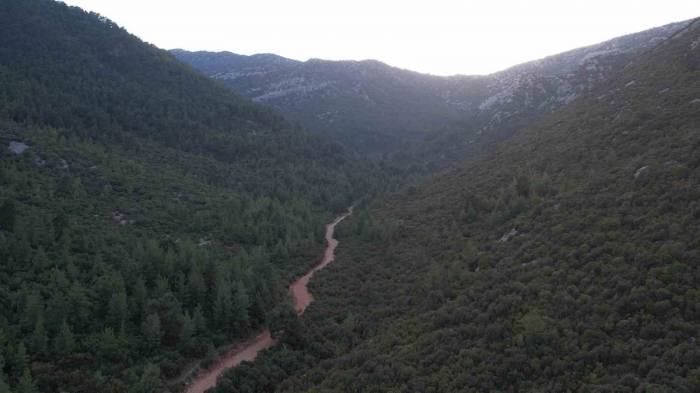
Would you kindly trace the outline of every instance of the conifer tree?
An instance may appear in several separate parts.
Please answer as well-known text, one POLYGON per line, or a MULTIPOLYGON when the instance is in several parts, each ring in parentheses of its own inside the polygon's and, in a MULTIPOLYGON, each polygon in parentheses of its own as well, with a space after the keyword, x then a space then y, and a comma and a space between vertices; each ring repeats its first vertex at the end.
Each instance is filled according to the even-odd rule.
POLYGON ((48 347, 48 340, 46 331, 44 325, 44 318, 42 313, 37 318, 35 328, 32 335, 31 342, 31 348, 34 353, 39 356, 42 357, 46 355, 48 347))
POLYGON ((74 336, 68 323, 64 320, 61 326, 59 333, 55 339, 54 346, 56 354, 60 357, 66 356, 74 351, 76 347, 76 344, 74 336))
POLYGON ((146 346, 149 351, 153 351, 160 345, 160 341, 162 337, 163 333, 161 327, 160 320, 157 314, 154 313, 147 316, 142 325, 142 334, 143 334, 146 346))
POLYGON ((15 230, 15 225, 17 212, 16 205, 13 200, 7 200, 4 201, 0 207, 0 230, 6 230, 11 232, 15 230))
POLYGON ((107 321, 109 325, 116 330, 121 329, 124 322, 128 316, 128 311, 127 296, 124 291, 117 291, 119 292, 113 293, 108 304, 108 308, 107 321))
POLYGON ((249 315, 248 310, 250 306, 250 299, 244 286, 241 282, 237 282, 232 307, 232 325, 237 335, 242 335, 249 327, 249 315))
POLYGON ((25 368, 24 372, 20 378, 15 390, 16 393, 37 393, 36 385, 33 379, 29 368, 25 368))
POLYGON ((143 372, 139 380, 134 389, 134 393, 151 393, 155 391, 159 384, 160 380, 160 370, 158 366, 148 362, 144 368, 143 372))
POLYGON ((0 393, 12 393, 8 384, 6 381, 6 380, 5 376, 3 372, 0 372, 0 393))

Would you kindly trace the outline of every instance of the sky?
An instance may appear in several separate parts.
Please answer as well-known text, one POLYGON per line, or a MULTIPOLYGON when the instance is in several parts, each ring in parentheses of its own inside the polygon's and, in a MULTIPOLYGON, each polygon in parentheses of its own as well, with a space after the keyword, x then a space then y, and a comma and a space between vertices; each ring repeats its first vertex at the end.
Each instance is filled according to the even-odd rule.
POLYGON ((353 60, 376 59, 397 67, 438 75, 469 74, 487 74, 527 61, 673 22, 700 16, 700 0, 508 0, 429 0, 425 1, 399 0, 134 0, 64 0, 68 4, 102 14, 144 40, 165 49, 181 48, 191 50, 228 51, 243 54, 272 53, 299 60, 318 58, 333 60, 353 60))

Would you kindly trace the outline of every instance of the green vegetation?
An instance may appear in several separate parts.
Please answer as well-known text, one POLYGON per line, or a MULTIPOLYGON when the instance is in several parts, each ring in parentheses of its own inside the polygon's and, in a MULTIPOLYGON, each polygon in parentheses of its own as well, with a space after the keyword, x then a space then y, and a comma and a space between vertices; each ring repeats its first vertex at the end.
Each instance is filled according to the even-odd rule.
POLYGON ((329 140, 313 136, 179 63, 168 53, 138 40, 109 20, 51 0, 5 0, 0 7, 0 392, 150 392, 181 387, 180 373, 198 362, 205 367, 216 362, 219 347, 249 336, 265 323, 280 344, 225 374, 215 392, 447 392, 581 391, 586 392, 694 392, 700 390, 700 287, 700 189, 700 89, 700 21, 636 59, 606 85, 525 130, 481 158, 380 204, 375 196, 409 182, 409 173, 388 165, 368 163, 329 140), (332 268, 321 270, 311 284, 316 300, 301 319, 287 304, 287 284, 314 262, 322 246, 323 223, 361 197, 365 203, 337 229, 342 245, 332 268))
POLYGON ((484 157, 438 178, 407 196, 365 213, 359 211, 338 229, 342 246, 332 267, 319 272, 311 287, 317 299, 302 319, 306 345, 287 343, 266 353, 254 363, 228 372, 216 392, 539 392, 695 392, 700 390, 700 287, 700 187, 700 86, 700 20, 687 30, 635 60, 603 87, 525 130, 484 157))
MULTIPOLYGON (((395 165, 427 174, 450 168, 490 150, 496 143, 507 139, 522 129, 602 84, 634 58, 687 25, 687 21, 655 28, 515 66, 490 75, 468 76, 459 75, 447 77, 423 74, 393 67, 375 60, 355 61, 330 61, 315 59, 303 62, 269 54, 247 56, 226 52, 193 52, 173 50, 175 56, 237 92, 274 107, 291 120, 298 121, 313 133, 330 136, 344 145, 374 157, 389 160, 395 165)), ((491 48, 495 55, 506 48, 491 48)))
POLYGON ((0 392, 151 392, 198 359, 216 357, 215 348, 255 332, 287 294, 288 282, 312 265, 323 245, 323 224, 357 198, 389 183, 370 167, 334 143, 308 134, 270 111, 236 95, 178 62, 168 53, 144 43, 105 18, 49 0, 7 0, 0 7, 0 392))

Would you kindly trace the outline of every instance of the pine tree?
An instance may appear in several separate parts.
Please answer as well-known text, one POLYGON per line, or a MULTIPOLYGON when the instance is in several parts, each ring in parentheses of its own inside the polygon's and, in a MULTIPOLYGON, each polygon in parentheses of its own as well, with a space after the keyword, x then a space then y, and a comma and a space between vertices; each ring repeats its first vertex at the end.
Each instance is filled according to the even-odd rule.
POLYGON ((10 200, 5 200, 0 207, 0 230, 6 230, 11 232, 15 230, 16 216, 17 215, 16 210, 17 210, 14 201, 10 200))
POLYGON ((4 373, 0 371, 0 393, 12 393, 8 384, 7 385, 6 379, 4 373))
POLYGON ((32 335, 31 342, 31 348, 34 353, 40 356, 45 356, 47 352, 48 346, 48 340, 46 332, 44 325, 44 319, 43 314, 39 314, 36 323, 35 328, 32 335))
POLYGON ((161 342, 165 345, 172 346, 176 345, 179 340, 182 327, 183 319, 182 309, 178 300, 172 292, 167 292, 165 295, 154 301, 149 304, 149 309, 157 313, 160 319, 160 325, 163 333, 161 342))
POLYGON ((248 313, 251 320, 251 322, 255 322, 257 323, 264 322, 265 318, 266 303, 264 297, 263 292, 267 290, 264 283, 260 279, 256 279, 256 281, 250 295, 250 304, 248 313))
POLYGON ((248 310, 250 306, 250 300, 244 285, 240 282, 237 283, 232 306, 232 325, 235 330, 235 334, 241 336, 249 327, 249 317, 248 310))
POLYGON ((181 328, 179 341, 181 346, 185 346, 188 344, 190 339, 195 335, 196 329, 195 322, 188 312, 185 312, 183 319, 183 323, 181 328))
POLYGON ((94 305, 88 294, 88 290, 78 282, 75 282, 71 287, 68 292, 67 300, 69 305, 70 313, 67 315, 74 329, 78 332, 84 331, 91 322, 91 310, 93 310, 94 305))
POLYGON ((120 292, 113 293, 109 302, 108 307, 107 321, 110 326, 117 330, 121 329, 124 322, 128 316, 128 311, 127 296, 124 291, 118 291, 120 292))
POLYGON ((21 374, 25 370, 29 368, 29 359, 26 348, 23 342, 20 342, 17 347, 13 354, 11 367, 13 371, 15 378, 18 378, 21 374))
POLYGON ((144 370, 138 382, 134 388, 134 393, 153 393, 158 386, 160 382, 160 370, 158 366, 151 363, 149 363, 144 366, 144 370))
POLYGON ((207 332, 208 328, 207 321, 203 313, 201 306, 197 305, 195 308, 193 315, 193 319, 196 333, 201 334, 207 332))
POLYGON ((25 369, 15 389, 16 393, 36 393, 37 389, 29 368, 25 368, 25 369))
POLYGON ((206 291, 206 284, 202 273, 197 263, 193 262, 192 266, 188 275, 188 289, 190 302, 189 306, 193 306, 197 304, 201 304, 205 301, 206 291))
POLYGON ((63 357, 71 353, 75 350, 76 344, 74 336, 72 332, 68 323, 64 320, 61 326, 58 336, 56 337, 54 345, 56 354, 60 357, 63 357))
POLYGON ((22 327, 27 331, 31 331, 35 328, 40 314, 42 314, 43 308, 42 301, 40 296, 38 292, 33 292, 27 296, 21 320, 22 327))
POLYGON ((40 247, 37 251, 34 257, 34 261, 33 262, 35 267, 42 271, 48 270, 50 268, 55 264, 48 257, 42 248, 40 247))
POLYGON ((141 319, 145 312, 146 305, 148 296, 148 291, 145 283, 142 278, 138 278, 133 288, 133 301, 134 305, 132 310, 132 315, 138 319, 141 319))
POLYGON ((160 344, 160 341, 163 335, 161 327, 160 320, 157 314, 153 313, 148 316, 145 320, 142 325, 142 333, 144 337, 147 348, 151 351, 155 350, 160 344))
POLYGON ((213 307, 213 319, 217 328, 226 328, 232 320, 233 302, 230 283, 226 280, 219 280, 216 290, 216 296, 213 307))
MULTIPOLYGON (((2 355, 2 353, 0 353, 0 393, 11 393, 10 388, 7 382, 7 378, 4 372, 5 365, 5 361, 2 355)), ((0 338, 0 344, 4 345, 4 341, 0 338)), ((0 336, 2 336, 2 332, 0 329, 0 336)))

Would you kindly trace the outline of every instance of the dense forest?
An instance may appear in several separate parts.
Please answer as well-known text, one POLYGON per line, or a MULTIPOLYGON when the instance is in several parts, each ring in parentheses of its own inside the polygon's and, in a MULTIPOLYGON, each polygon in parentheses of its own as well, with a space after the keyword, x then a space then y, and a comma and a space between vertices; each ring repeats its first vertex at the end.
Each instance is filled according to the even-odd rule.
POLYGON ((182 391, 189 372, 211 366, 224 350, 268 327, 279 344, 222 375, 214 393, 307 392, 700 392, 700 237, 700 21, 696 20, 646 51, 631 51, 618 58, 605 84, 587 86, 573 103, 526 118, 538 120, 498 145, 484 144, 484 154, 427 181, 409 165, 367 159, 329 139, 309 132, 179 62, 172 54, 141 41, 108 19, 52 0, 3 0, 0 6, 0 393, 73 392, 141 393, 182 391), (324 224, 353 203, 356 212, 338 227, 338 258, 310 282, 315 301, 300 318, 289 305, 288 284, 317 261, 322 249, 324 224))
POLYGON ((301 321, 291 325, 283 344, 250 363, 227 372, 215 392, 577 392, 700 392, 700 265, 700 131, 700 20, 693 24, 630 63, 605 85, 513 137, 490 153, 399 197, 357 213, 339 228, 341 248, 332 268, 321 271, 311 285, 318 298, 301 321))
POLYGON ((391 182, 386 170, 367 164, 335 143, 310 134, 275 113, 233 93, 177 61, 169 53, 142 42, 106 18, 50 0, 6 0, 0 6, 0 392, 150 392, 161 388, 200 358, 210 363, 217 355, 216 348, 256 332, 279 303, 287 299, 286 285, 315 261, 323 244, 323 226, 334 213, 391 182))

